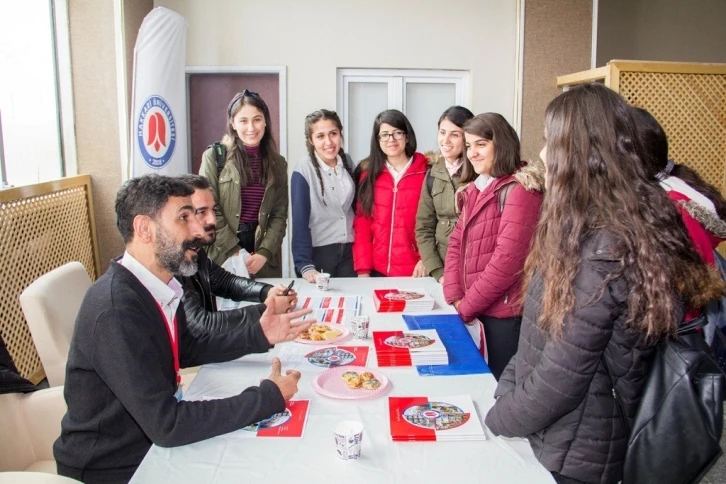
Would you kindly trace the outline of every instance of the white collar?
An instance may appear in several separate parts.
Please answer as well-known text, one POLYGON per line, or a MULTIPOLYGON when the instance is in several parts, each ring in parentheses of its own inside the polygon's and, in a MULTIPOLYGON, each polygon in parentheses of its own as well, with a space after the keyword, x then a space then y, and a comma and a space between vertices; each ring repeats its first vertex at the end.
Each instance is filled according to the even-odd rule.
MULTIPOLYGON (((332 167, 325 163, 316 152, 315 154, 317 163, 325 172, 329 171, 333 168, 332 167)), ((342 167, 342 160, 340 156, 341 155, 337 155, 337 163, 336 168, 338 168, 337 172, 339 172, 342 167)))
POLYGON ((474 183, 477 188, 480 192, 483 192, 494 179, 495 178, 485 174, 481 174, 475 179, 474 183))
POLYGON ((122 265, 132 273, 162 306, 169 306, 176 300, 180 300, 183 294, 183 289, 181 285, 173 276, 167 285, 137 260, 127 251, 125 251, 120 263, 122 265))
POLYGON ((449 161, 444 158, 446 168, 450 170, 454 169, 458 171, 458 168, 462 166, 463 162, 463 157, 459 157, 454 163, 450 163, 449 161))
POLYGON ((403 175, 412 164, 413 159, 413 155, 409 160, 407 164, 400 171, 396 171, 396 170, 387 160, 386 163, 386 167, 393 173, 395 173, 399 175, 399 176, 403 175))

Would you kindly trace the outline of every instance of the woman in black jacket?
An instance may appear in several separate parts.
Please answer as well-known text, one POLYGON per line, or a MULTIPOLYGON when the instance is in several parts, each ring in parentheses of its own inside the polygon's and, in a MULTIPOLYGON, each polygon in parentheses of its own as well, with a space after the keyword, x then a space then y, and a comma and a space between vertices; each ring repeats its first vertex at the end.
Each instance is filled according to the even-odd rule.
POLYGON ((526 292, 518 351, 504 372, 495 393, 496 403, 486 417, 486 424, 496 435, 528 437, 538 461, 551 471, 557 482, 615 483, 621 479, 627 439, 612 394, 612 384, 603 362, 604 358, 615 379, 615 390, 620 394, 627 419, 633 418, 648 371, 648 361, 655 339, 673 332, 683 318, 684 304, 695 308, 724 292, 723 282, 713 277, 694 250, 676 210, 663 191, 644 171, 634 123, 628 106, 620 96, 605 87, 593 84, 576 88, 557 97, 547 108, 545 128, 546 145, 540 154, 546 166, 546 188, 540 221, 525 269, 526 292))

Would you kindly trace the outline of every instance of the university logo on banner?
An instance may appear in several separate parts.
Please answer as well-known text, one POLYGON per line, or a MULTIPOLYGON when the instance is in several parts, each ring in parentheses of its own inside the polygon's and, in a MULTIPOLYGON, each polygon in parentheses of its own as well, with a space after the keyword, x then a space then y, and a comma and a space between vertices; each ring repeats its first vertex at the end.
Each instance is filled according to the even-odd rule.
POLYGON ((173 113, 165 99, 157 95, 152 95, 143 103, 137 118, 137 146, 144 161, 151 169, 160 169, 165 167, 169 162, 174 152, 176 141, 176 126, 173 113))

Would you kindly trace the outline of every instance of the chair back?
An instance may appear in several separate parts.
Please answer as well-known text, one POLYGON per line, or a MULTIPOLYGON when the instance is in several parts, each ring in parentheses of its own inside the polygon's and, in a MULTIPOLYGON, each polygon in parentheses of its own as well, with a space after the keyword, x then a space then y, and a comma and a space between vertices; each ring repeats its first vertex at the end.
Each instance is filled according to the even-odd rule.
POLYGON ((19 298, 30 332, 44 368, 50 386, 63 386, 65 379, 65 369, 77 314, 86 292, 91 284, 91 280, 85 268, 80 262, 74 261, 57 268, 37 279, 24 290, 19 298))

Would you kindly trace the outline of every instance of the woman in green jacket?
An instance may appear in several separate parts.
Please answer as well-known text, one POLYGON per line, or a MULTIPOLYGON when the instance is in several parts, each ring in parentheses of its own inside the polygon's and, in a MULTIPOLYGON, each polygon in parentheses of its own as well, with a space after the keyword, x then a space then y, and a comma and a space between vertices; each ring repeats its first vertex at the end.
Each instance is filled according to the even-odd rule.
POLYGON ((456 208, 456 191, 473 180, 477 176, 465 153, 463 124, 474 116, 470 110, 460 106, 451 106, 441 116, 438 123, 438 142, 439 152, 430 157, 431 165, 421 193, 417 215, 416 230, 416 239, 422 259, 414 271, 413 277, 431 276, 441 283, 449 238, 457 221, 459 214, 456 208))
POLYGON ((272 134, 272 125, 267 105, 257 93, 246 90, 234 97, 228 105, 226 133, 219 148, 213 147, 204 152, 199 174, 208 178, 217 203, 216 242, 207 248, 209 257, 220 265, 228 258, 244 247, 252 255, 246 263, 249 274, 258 278, 282 276, 281 247, 287 226, 288 203, 287 161, 278 153, 272 134), (216 163, 219 155, 221 163, 216 163))

